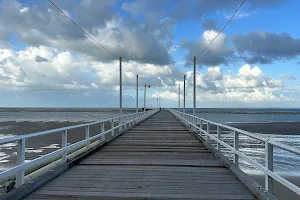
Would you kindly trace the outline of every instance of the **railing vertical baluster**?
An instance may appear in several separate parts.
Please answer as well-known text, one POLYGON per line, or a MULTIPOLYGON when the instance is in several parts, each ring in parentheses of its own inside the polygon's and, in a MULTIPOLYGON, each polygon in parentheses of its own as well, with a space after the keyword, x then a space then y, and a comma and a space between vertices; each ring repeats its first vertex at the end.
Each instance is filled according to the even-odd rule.
POLYGON ((200 136, 202 136, 203 124, 201 118, 199 122, 200 124, 200 136))
MULTIPOLYGON (((267 142, 265 142, 265 165, 268 170, 273 171, 273 146, 267 142)), ((267 175, 265 175, 265 186, 266 190, 272 194, 273 194, 273 178, 267 175)))
MULTIPOLYGON (((86 127, 85 125, 85 137, 87 140, 90 136, 90 133, 89 126, 88 124, 86 127)), ((89 149, 90 143, 90 141, 87 141, 86 144, 86 149, 89 149)))
POLYGON ((210 142, 210 136, 209 138, 210 132, 210 124, 211 123, 207 122, 207 140, 209 144, 210 142))
MULTIPOLYGON (((21 139, 17 141, 17 165, 21 165, 25 163, 25 139, 21 139)), ((24 182, 25 171, 23 168, 16 173, 16 187, 20 187, 24 182)))
MULTIPOLYGON (((65 131, 62 131, 62 148, 68 147, 67 146, 67 130, 63 130, 65 131)), ((67 151, 63 151, 62 154, 62 161, 63 163, 67 161, 67 151)))
POLYGON ((200 119, 196 118, 196 124, 195 122, 196 126, 196 132, 198 136, 199 129, 198 126, 199 128, 198 123, 199 125, 199 120, 200 119))
POLYGON ((111 136, 114 136, 114 119, 112 119, 111 122, 111 136))
POLYGON ((122 117, 119 117, 118 120, 119 132, 123 131, 122 130, 122 117))
POLYGON ((217 145, 217 150, 220 151, 221 149, 221 143, 220 145, 219 140, 221 140, 221 128, 218 124, 217 127, 217 140, 218 138, 217 145))
POLYGON ((194 126, 193 127, 194 132, 198 131, 197 130, 195 127, 196 125, 196 118, 197 117, 193 116, 193 121, 192 122, 194 126))
MULTIPOLYGON (((234 132, 234 148, 235 150, 239 150, 239 133, 235 131, 234 132)), ((239 166, 239 157, 235 152, 234 154, 234 162, 236 166, 239 166)))
MULTIPOLYGON (((101 122, 101 132, 102 134, 105 130, 105 122, 101 122)), ((103 135, 101 136, 101 140, 103 143, 106 139, 105 140, 105 135, 103 135)))
POLYGON ((128 129, 127 128, 127 118, 128 117, 124 116, 124 130, 128 129))

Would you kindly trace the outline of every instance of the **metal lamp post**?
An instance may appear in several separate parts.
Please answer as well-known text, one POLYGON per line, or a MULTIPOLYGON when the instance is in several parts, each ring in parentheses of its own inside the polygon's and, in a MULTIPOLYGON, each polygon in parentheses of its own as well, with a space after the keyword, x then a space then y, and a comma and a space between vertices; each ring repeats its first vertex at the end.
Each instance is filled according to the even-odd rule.
POLYGON ((145 84, 144 89, 144 111, 146 111, 146 89, 147 87, 150 88, 150 85, 145 84))

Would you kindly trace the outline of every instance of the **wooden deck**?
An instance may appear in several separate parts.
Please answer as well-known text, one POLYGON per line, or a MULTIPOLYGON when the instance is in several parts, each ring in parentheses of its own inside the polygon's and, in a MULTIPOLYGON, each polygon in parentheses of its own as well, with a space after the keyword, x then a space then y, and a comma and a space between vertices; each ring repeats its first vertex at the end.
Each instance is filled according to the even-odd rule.
POLYGON ((212 155, 196 137, 191 133, 168 111, 160 111, 134 128, 125 133, 115 140, 90 156, 85 159, 78 164, 29 195, 25 199, 29 200, 34 199, 87 199, 91 200, 98 199, 109 199, 113 200, 118 199, 256 199, 252 193, 226 168, 222 165, 220 161, 212 155))

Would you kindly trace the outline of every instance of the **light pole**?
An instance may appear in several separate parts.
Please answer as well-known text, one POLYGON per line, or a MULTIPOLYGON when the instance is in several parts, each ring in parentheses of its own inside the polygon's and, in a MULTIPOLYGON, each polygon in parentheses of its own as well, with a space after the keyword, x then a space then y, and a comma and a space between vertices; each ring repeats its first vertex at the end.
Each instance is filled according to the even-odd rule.
POLYGON ((136 113, 138 113, 138 75, 136 75, 136 113))
POLYGON ((183 102, 183 111, 185 114, 185 105, 186 101, 185 97, 186 93, 185 89, 186 89, 185 83, 186 81, 186 76, 184 73, 184 89, 183 93, 184 97, 183 102))
POLYGON ((178 109, 180 112, 180 84, 178 84, 179 88, 178 93, 178 109))
POLYGON ((196 113, 196 56, 194 56, 194 63, 193 78, 193 114, 195 117, 196 113))
POLYGON ((120 81, 119 79, 120 83, 120 114, 122 117, 122 57, 119 58, 120 66, 120 75, 119 73, 120 77, 120 81))
POLYGON ((150 85, 146 85, 145 83, 144 90, 144 113, 146 110, 146 89, 147 87, 150 88, 150 85))

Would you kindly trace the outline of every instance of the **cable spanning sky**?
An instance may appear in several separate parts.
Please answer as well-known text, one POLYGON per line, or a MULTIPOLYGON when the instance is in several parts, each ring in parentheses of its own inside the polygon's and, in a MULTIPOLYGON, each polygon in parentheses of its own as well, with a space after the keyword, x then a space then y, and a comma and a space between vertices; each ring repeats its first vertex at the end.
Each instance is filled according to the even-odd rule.
MULTIPOLYGON (((159 1, 134 0, 126 1, 115 0, 97 1, 86 0, 52 1, 67 16, 62 15, 49 1, 16 1, 0 0, 0 107, 12 106, 49 107, 118 107, 119 62, 118 57, 123 56, 124 107, 135 107, 135 75, 138 74, 142 82, 139 90, 143 90, 142 84, 146 83, 152 86, 147 92, 149 103, 155 105, 158 96, 161 100, 161 105, 167 107, 176 107, 178 103, 178 89, 176 84, 183 83, 183 73, 187 74, 187 107, 192 107, 192 72, 193 56, 197 56, 197 107, 299 107, 300 91, 299 77, 300 32, 296 27, 300 5, 299 1, 275 0, 254 0, 250 1, 232 0, 159 1), (85 32, 80 31, 66 16, 72 20, 85 32), (226 24, 240 5, 240 9, 231 20, 226 24), (228 25, 221 33, 224 25, 228 25)), ((143 93, 139 92, 141 106, 143 101, 143 93)))

